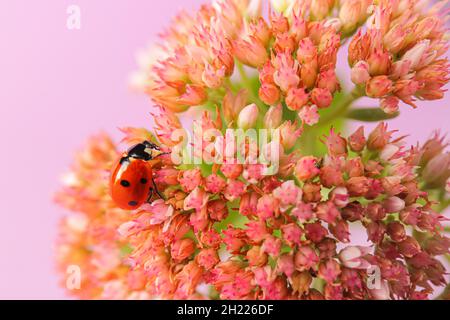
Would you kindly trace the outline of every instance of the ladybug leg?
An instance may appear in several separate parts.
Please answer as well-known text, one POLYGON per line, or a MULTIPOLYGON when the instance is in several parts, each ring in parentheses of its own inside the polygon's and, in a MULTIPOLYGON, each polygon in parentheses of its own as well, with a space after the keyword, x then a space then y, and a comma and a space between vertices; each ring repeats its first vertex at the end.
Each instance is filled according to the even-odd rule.
POLYGON ((154 190, 151 186, 149 189, 149 195, 147 199, 147 202, 150 203, 151 203, 151 199, 152 199, 154 192, 154 190))
POLYGON ((152 179, 153 187, 154 190, 161 199, 165 200, 164 196, 158 191, 156 184, 153 178, 152 179))

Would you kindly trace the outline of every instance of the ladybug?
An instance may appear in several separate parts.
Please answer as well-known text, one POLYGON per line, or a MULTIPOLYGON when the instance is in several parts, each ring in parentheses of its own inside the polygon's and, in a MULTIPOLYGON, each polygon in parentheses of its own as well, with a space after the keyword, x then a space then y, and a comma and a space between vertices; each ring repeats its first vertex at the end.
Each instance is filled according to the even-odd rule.
POLYGON ((111 197, 118 207, 128 210, 136 209, 146 202, 150 202, 154 192, 161 198, 163 198, 159 192, 153 179, 153 174, 151 160, 165 153, 161 152, 161 149, 156 144, 146 141, 144 141, 131 147, 128 151, 124 153, 113 168, 111 174, 110 183, 111 197))

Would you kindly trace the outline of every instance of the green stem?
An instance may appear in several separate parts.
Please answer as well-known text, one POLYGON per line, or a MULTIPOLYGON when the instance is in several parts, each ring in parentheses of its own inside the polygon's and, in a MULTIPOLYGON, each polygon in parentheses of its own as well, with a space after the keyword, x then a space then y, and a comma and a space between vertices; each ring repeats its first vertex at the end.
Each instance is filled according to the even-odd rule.
POLYGON ((350 107, 357 99, 361 98, 364 94, 364 90, 360 87, 356 86, 349 94, 344 96, 339 102, 336 106, 332 106, 332 110, 326 114, 321 117, 319 124, 320 126, 324 126, 334 121, 338 118, 344 117, 350 107))
POLYGON ((235 64, 236 66, 238 71, 242 82, 243 87, 248 91, 250 101, 258 106, 261 112, 265 113, 267 111, 267 107, 259 98, 257 92, 257 88, 255 94, 254 86, 252 82, 252 79, 249 78, 246 72, 242 63, 238 61, 237 60, 235 64))

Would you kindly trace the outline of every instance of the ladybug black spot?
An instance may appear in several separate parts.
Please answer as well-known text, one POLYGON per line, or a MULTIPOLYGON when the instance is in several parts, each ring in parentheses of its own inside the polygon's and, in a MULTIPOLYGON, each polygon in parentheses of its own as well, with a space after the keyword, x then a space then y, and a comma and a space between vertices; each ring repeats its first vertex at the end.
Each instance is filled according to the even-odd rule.
POLYGON ((137 201, 131 201, 127 204, 131 206, 136 206, 137 205, 137 201))
POLYGON ((149 181, 145 178, 141 178, 140 181, 140 183, 145 184, 149 181))
POLYGON ((129 187, 130 186, 130 182, 126 180, 121 180, 120 183, 123 187, 129 187))

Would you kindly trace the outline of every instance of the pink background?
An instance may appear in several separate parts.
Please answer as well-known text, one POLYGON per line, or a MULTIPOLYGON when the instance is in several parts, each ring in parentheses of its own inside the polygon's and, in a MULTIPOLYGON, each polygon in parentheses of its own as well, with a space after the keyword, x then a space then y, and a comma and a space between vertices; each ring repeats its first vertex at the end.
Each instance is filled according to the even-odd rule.
MULTIPOLYGON (((0 134, 2 153, 0 160, 1 173, 0 182, 1 207, 0 214, 0 298, 65 298, 64 292, 58 286, 54 268, 52 247, 56 234, 57 222, 65 212, 52 203, 52 195, 59 185, 59 177, 69 167, 75 150, 80 147, 89 135, 104 130, 119 138, 117 127, 126 125, 145 126, 151 121, 148 113, 152 105, 147 98, 130 92, 126 83, 129 73, 136 68, 134 58, 136 50, 146 46, 181 7, 194 8, 201 0, 166 0, 162 1, 144 0, 75 0, 71 1, 55 0, 30 1, 26 0, 3 0, 0 5, 0 134), (66 9, 69 4, 77 4, 81 9, 81 30, 70 31, 66 27, 66 9)), ((410 143, 427 137, 434 128, 448 128, 450 111, 448 98, 444 101, 421 104, 419 109, 414 111, 404 105, 401 119, 392 121, 390 125, 410 135, 410 143)))

